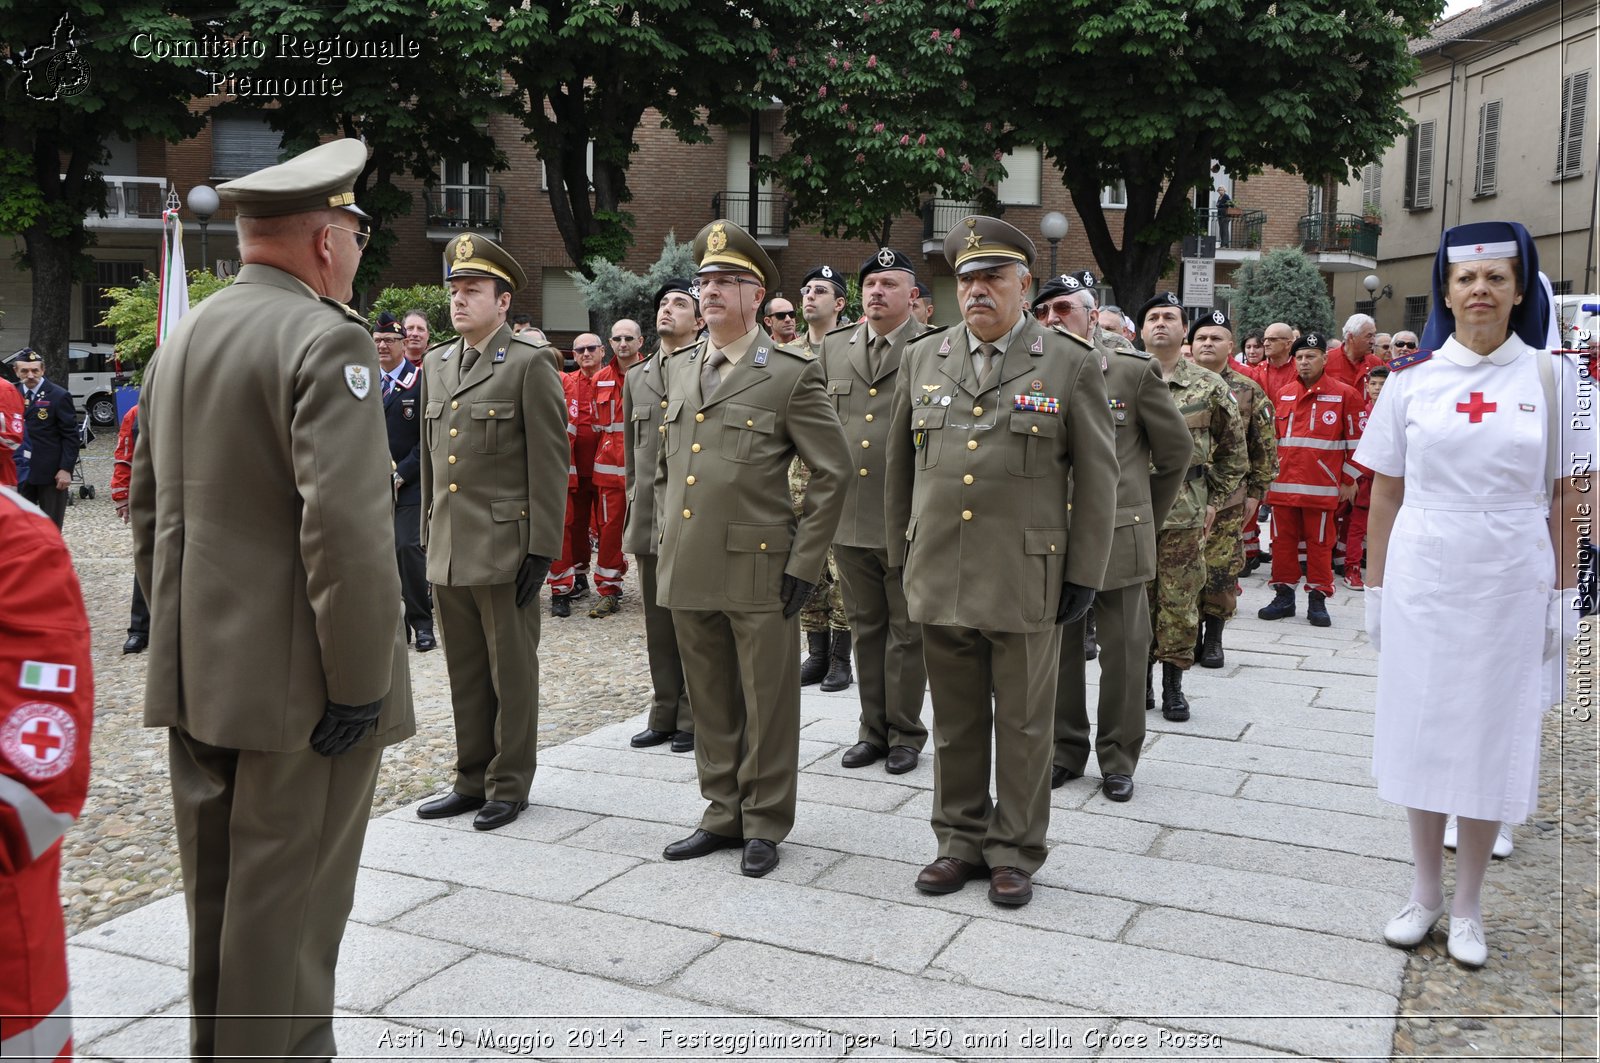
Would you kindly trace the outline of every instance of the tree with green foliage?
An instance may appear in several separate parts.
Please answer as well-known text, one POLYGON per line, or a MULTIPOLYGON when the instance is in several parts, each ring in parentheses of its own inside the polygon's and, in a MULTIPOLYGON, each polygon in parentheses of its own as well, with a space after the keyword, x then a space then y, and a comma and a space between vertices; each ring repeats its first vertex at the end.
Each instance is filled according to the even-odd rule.
POLYGON ((94 241, 84 222, 89 214, 106 212, 107 188, 102 175, 112 141, 153 138, 173 143, 199 132, 205 120, 187 106, 202 84, 191 60, 157 64, 138 57, 132 42, 141 33, 174 43, 191 40, 202 5, 144 0, 79 0, 71 6, 0 0, 0 69, 5 81, 0 113, 0 232, 21 235, 23 245, 18 267, 31 272, 33 300, 28 343, 44 355, 48 374, 65 384, 73 281, 92 279, 91 258, 84 252, 94 241))
POLYGON ((977 91, 977 116, 1009 124, 1021 142, 1043 144, 1070 192, 1101 271, 1125 306, 1139 306, 1169 266, 1172 243, 1194 231, 1193 192, 1210 188, 1214 161, 1238 179, 1272 165, 1314 180, 1344 179, 1350 171, 1376 159, 1405 128, 1400 96, 1420 68, 1407 49, 1411 39, 1423 36, 1444 5, 1438 0, 1166 0, 972 0, 975 43, 965 74, 977 91), (1120 178, 1127 185, 1120 246, 1101 202, 1101 190, 1120 178))
POLYGON ((1302 331, 1320 331, 1326 336, 1333 335, 1334 307, 1324 279, 1314 263, 1298 248, 1282 248, 1267 253, 1257 262, 1246 262, 1235 272, 1231 305, 1233 311, 1235 335, 1241 336, 1275 322, 1283 322, 1302 331))
MULTIPOLYGON (((126 373, 142 369, 157 350, 157 330, 160 299, 160 278, 155 272, 145 272, 131 288, 107 288, 107 297, 111 304, 99 325, 112 329, 119 358, 126 373)), ((199 304, 202 300, 234 282, 232 277, 220 278, 208 270, 193 270, 188 273, 188 300, 191 308, 199 304)))
POLYGON ((674 234, 669 233, 657 260, 643 274, 635 274, 603 259, 591 260, 592 278, 578 272, 569 273, 582 294, 589 313, 591 326, 605 337, 615 322, 625 317, 634 320, 640 325, 644 351, 653 351, 657 345, 655 293, 667 280, 678 277, 694 276, 697 266, 692 254, 692 245, 678 243, 674 234))
POLYGON ((375 320, 380 313, 388 312, 399 318, 414 308, 423 310, 427 318, 431 344, 437 344, 455 338, 457 334, 451 321, 449 289, 443 284, 421 284, 408 287, 390 287, 381 291, 373 301, 368 311, 369 320, 375 320))

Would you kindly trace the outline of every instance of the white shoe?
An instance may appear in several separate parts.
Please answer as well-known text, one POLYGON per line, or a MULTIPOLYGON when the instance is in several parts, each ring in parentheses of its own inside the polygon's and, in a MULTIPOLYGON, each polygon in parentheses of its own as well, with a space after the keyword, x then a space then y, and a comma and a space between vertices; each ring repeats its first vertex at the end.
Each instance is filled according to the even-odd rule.
POLYGON ((1457 846, 1457 819, 1452 815, 1447 821, 1443 837, 1443 847, 1448 850, 1455 850, 1457 846))
POLYGON ((1513 852, 1513 842, 1510 824, 1502 822, 1499 827, 1497 836, 1492 849, 1493 858, 1506 859, 1513 852))
POLYGON ((1482 967, 1486 962, 1488 953, 1481 924, 1472 919, 1451 917, 1447 947, 1449 955, 1459 963, 1469 967, 1482 967))
POLYGON ((1422 942, 1446 911, 1446 902, 1442 899, 1435 909, 1426 908, 1417 902, 1411 901, 1386 924, 1383 933, 1385 941, 1392 946, 1404 948, 1414 947, 1422 942))

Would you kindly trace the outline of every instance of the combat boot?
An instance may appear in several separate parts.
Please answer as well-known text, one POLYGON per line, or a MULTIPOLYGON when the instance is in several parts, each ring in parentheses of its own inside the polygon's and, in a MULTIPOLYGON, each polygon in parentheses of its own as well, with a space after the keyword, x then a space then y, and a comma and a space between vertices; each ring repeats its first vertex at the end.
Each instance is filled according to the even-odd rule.
POLYGON ((1094 610, 1092 606, 1086 615, 1083 643, 1084 661, 1094 660, 1098 657, 1099 649, 1097 642, 1097 636, 1094 610))
POLYGON ((1201 651, 1195 660, 1203 667, 1215 669, 1224 667, 1225 661, 1222 638, 1225 622, 1220 617, 1203 617, 1201 651))
POLYGON ((1258 618, 1265 620, 1277 620, 1294 616, 1296 612, 1295 592, 1293 587, 1282 585, 1276 585, 1276 596, 1272 602, 1258 611, 1258 618))
POLYGON ((853 681, 851 662, 851 632, 847 631, 831 631, 830 663, 827 673, 821 683, 821 690, 828 692, 840 691, 849 687, 853 681))
POLYGON ((800 682, 802 686, 811 685, 821 682, 829 670, 829 632, 825 630, 820 632, 807 632, 809 654, 803 661, 800 668, 800 682))
POLYGON ((1162 662, 1163 681, 1162 712, 1165 719, 1176 722, 1187 721, 1190 717, 1189 704, 1182 690, 1182 682, 1183 670, 1170 662, 1162 662))
POLYGON ((1154 688, 1154 676, 1155 662, 1150 662, 1147 668, 1147 676, 1145 706, 1147 712, 1153 712, 1156 708, 1156 702, 1154 688))
POLYGON ((1325 607, 1325 594, 1314 590, 1308 593, 1308 621, 1312 626, 1325 627, 1331 626, 1331 619, 1325 607))

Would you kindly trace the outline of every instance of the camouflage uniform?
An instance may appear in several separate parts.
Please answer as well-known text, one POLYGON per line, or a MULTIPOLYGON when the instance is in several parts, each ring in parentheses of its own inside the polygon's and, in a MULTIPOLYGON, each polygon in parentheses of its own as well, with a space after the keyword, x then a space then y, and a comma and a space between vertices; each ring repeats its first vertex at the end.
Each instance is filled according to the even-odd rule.
MULTIPOLYGON (((821 579, 806 602, 800 614, 802 632, 849 631, 844 609, 841 585, 831 548, 821 579)), ((792 460, 788 473, 790 494, 796 516, 801 516, 803 498, 810 476, 810 469, 797 457, 792 460)))
POLYGON ((1243 480, 1221 506, 1205 545, 1206 577, 1200 603, 1202 616, 1229 621, 1236 615, 1237 578, 1244 566, 1244 548, 1241 536, 1246 498, 1261 499, 1278 474, 1278 458, 1273 406, 1261 386, 1252 379, 1236 371, 1230 363, 1220 374, 1227 384, 1245 424, 1248 469, 1243 480))
POLYGON ((1226 499, 1239 487, 1248 469, 1243 421, 1227 384, 1217 375, 1181 358, 1166 382, 1194 440, 1194 452, 1186 479, 1157 539, 1157 576, 1147 585, 1154 632, 1151 658, 1186 670, 1192 665, 1199 623, 1198 599, 1206 578, 1206 564, 1203 550, 1205 511, 1212 498, 1226 499))

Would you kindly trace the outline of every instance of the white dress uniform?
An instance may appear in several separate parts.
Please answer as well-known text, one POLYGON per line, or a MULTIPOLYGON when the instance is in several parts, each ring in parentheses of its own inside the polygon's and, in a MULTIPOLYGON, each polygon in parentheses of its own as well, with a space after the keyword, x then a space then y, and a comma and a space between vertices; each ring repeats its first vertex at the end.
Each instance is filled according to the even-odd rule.
MULTIPOLYGON (((1546 444, 1550 417, 1536 359, 1553 357, 1533 350, 1514 335, 1485 359, 1451 338, 1427 361, 1390 376, 1372 413, 1354 461, 1381 474, 1405 477, 1405 497, 1392 531, 1384 574, 1373 771, 1381 798, 1411 808, 1516 824, 1524 821, 1536 804, 1541 717, 1560 681, 1563 654, 1547 665, 1543 659, 1546 611, 1556 569, 1550 542, 1546 444)), ((1570 410, 1561 410, 1562 454, 1590 454, 1594 432, 1570 410)), ((1578 376, 1571 359, 1551 358, 1558 397, 1578 394, 1578 376)), ((1566 474, 1573 466, 1562 456, 1557 469, 1566 474)))

